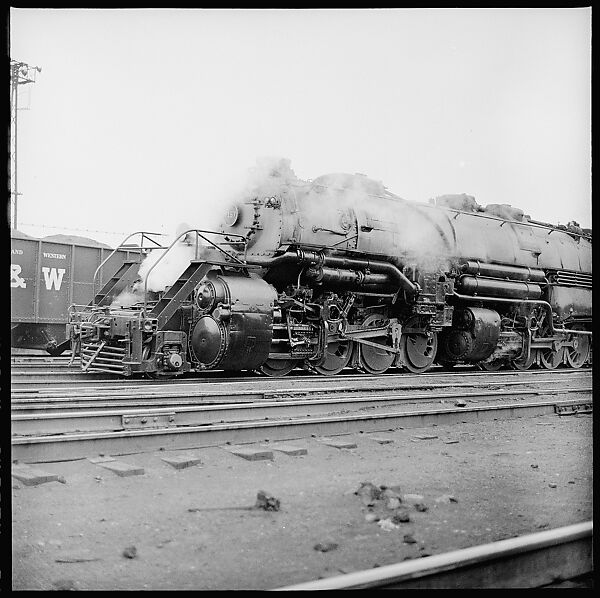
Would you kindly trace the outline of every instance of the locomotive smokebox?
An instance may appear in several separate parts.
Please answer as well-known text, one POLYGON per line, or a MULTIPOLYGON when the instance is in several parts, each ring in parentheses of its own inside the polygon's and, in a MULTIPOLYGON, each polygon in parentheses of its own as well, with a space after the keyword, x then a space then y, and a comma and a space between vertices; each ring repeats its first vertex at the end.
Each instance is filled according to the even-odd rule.
MULTIPOLYGON (((276 196, 249 198, 232 204, 228 207, 222 219, 219 231, 225 234, 239 235, 245 238, 247 248, 260 254, 279 246, 280 237, 282 226, 281 199, 276 196)), ((241 249, 242 245, 237 237, 226 238, 226 241, 231 242, 234 248, 241 249)))
POLYGON ((213 318, 209 316, 204 316, 197 321, 192 332, 192 339, 191 344, 195 355, 200 363, 208 365, 218 362, 221 354, 225 347, 226 341, 226 335, 224 326, 213 318))

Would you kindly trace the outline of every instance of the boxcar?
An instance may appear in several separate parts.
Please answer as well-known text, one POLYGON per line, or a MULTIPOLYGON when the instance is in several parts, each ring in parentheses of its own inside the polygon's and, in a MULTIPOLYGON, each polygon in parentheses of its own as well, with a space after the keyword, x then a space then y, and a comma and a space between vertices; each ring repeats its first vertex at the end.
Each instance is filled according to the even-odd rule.
POLYGON ((139 255, 134 249, 117 251, 101 269, 94 282, 94 273, 103 260, 114 250, 109 246, 84 237, 57 235, 37 239, 14 229, 11 232, 11 268, 10 275, 11 297, 11 348, 44 349, 53 355, 65 350, 66 332, 69 306, 73 304, 84 305, 88 304, 106 281, 117 272, 124 260, 139 255))

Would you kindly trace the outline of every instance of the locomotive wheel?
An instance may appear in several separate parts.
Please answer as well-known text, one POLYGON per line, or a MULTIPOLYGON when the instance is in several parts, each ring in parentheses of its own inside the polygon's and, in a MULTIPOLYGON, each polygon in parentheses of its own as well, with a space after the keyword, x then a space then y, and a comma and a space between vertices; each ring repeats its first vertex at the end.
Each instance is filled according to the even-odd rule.
POLYGON ((492 371, 497 371, 501 369, 505 363, 505 361, 501 359, 497 359, 490 362, 481 362, 478 364, 481 369, 487 371, 494 372, 492 371))
POLYGON ((343 368, 347 366, 352 355, 353 343, 348 340, 342 340, 329 343, 326 348, 323 356, 313 368, 319 373, 326 376, 334 375, 340 372, 343 368))
POLYGON ((557 351, 550 349, 544 349, 540 350, 540 361, 544 368, 552 370, 557 368, 563 361, 564 352, 564 348, 562 348, 557 351))
POLYGON ((574 347, 565 347, 567 361, 570 366, 574 368, 581 368, 584 364, 589 356, 591 345, 590 336, 574 335, 570 335, 570 339, 568 339, 573 341, 574 347))
POLYGON ((292 360, 268 359, 265 363, 260 366, 259 371, 268 376, 275 377, 280 377, 286 375, 299 365, 299 360, 292 360))
MULTIPOLYGON (((396 354, 371 346, 362 344, 358 344, 359 354, 359 368, 370 374, 376 375, 384 373, 393 364, 396 354)), ((371 314, 363 321, 363 326, 368 327, 377 327, 387 324, 388 319, 376 314, 371 314)), ((368 339, 374 342, 382 344, 386 344, 386 336, 384 336, 368 339)))
POLYGON ((536 350, 530 350, 529 358, 527 360, 517 359, 512 360, 509 362, 512 369, 524 371, 530 368, 536 360, 536 350))
POLYGON ((159 380, 163 381, 170 380, 175 378, 179 375, 175 373, 164 373, 164 372, 159 374, 158 372, 145 372, 145 375, 149 378, 155 380, 159 380))
POLYGON ((65 349, 62 349, 58 347, 54 347, 52 348, 46 348, 46 350, 49 354, 49 355, 54 357, 59 356, 63 353, 65 349))
POLYGON ((402 334, 400 340, 400 347, 403 364, 408 370, 417 373, 421 373, 430 369, 433 364, 436 355, 438 343, 436 333, 429 337, 424 334, 412 334, 402 334))

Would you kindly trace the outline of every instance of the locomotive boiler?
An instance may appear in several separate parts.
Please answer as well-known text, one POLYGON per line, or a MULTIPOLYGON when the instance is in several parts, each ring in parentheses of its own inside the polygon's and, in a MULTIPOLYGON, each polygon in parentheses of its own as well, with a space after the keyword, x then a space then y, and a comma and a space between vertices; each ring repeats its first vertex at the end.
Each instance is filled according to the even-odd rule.
POLYGON ((80 354, 82 370, 165 376, 210 370, 256 370, 277 377, 299 367, 330 376, 347 367, 378 375, 395 366, 422 373, 437 363, 449 368, 459 364, 478 364, 489 371, 505 366, 524 370, 535 364, 552 370, 562 364, 578 369, 591 359, 591 232, 574 224, 558 227, 535 221, 509 205, 480 206, 470 195, 447 195, 426 203, 407 201, 389 192, 382 184, 363 175, 333 174, 302 182, 284 160, 260 182, 250 187, 226 210, 219 231, 184 230, 171 245, 153 250, 161 253, 153 268, 184 243, 194 252, 171 285, 157 293, 148 290, 148 277, 138 263, 127 262, 88 306, 73 306, 69 327, 73 354, 80 354), (115 306, 115 298, 130 292, 137 300, 115 306))

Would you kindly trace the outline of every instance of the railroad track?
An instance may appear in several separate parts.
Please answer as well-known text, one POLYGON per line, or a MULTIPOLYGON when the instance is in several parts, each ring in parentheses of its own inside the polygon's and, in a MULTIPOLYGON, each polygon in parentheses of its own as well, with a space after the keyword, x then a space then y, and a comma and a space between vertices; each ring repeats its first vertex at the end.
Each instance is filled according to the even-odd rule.
MULTIPOLYGON (((85 373, 80 370, 78 357, 70 366, 70 358, 60 357, 35 357, 19 358, 11 357, 11 379, 15 381, 38 380, 57 382, 95 380, 128 380, 119 376, 99 373, 85 373)), ((199 374, 194 373, 180 376, 176 380, 193 380, 218 381, 235 379, 244 380, 253 380, 265 378, 261 373, 231 372, 226 375, 221 371, 216 370, 199 374)), ((434 366, 425 376, 455 374, 463 375, 470 373, 488 375, 492 372, 481 371, 477 366, 467 365, 455 366, 451 371, 445 370, 440 366, 434 366)), ((298 370, 293 374, 286 375, 285 379, 300 379, 304 380, 321 376, 305 370, 298 370)), ((352 370, 348 370, 335 376, 336 379, 347 377, 374 378, 369 374, 356 372, 352 370)), ((416 375, 397 369, 391 369, 377 377, 385 378, 397 376, 414 376, 416 375)), ((498 375, 507 375, 516 374, 515 370, 502 370, 494 373, 498 375)), ((562 372, 570 372, 577 371, 570 368, 566 368, 551 371, 555 374, 562 372)), ((549 373, 545 368, 540 370, 528 370, 528 373, 549 373)), ((588 365, 580 370, 592 370, 588 365)))
POLYGON ((478 588, 541 588, 562 581, 587 576, 593 571, 593 521, 581 523, 464 549, 381 567, 274 589, 278 591, 376 589, 455 589, 478 588))
POLYGON ((588 375, 579 373, 569 376, 562 376, 558 382, 554 376, 540 377, 519 376, 517 380, 500 379, 496 377, 489 380, 472 380, 464 382, 424 381, 421 377, 416 384, 410 380, 402 379, 372 380, 370 384, 357 384, 352 380, 344 380, 342 384, 331 385, 331 380, 314 380, 312 384, 305 384, 302 390, 294 386, 281 386, 268 383, 247 385, 242 382, 228 382, 220 386, 213 385, 208 390, 203 383, 181 383, 142 385, 114 385, 108 384, 65 387, 61 388, 14 388, 10 398, 12 411, 42 409, 70 409, 139 406, 157 407, 163 405, 247 402, 320 395, 342 391, 347 394, 368 393, 376 392, 393 395, 401 392, 438 391, 446 389, 501 390, 509 391, 517 386, 525 389, 534 388, 531 394, 544 389, 555 391, 567 385, 579 385, 583 389, 589 389, 592 378, 588 375))
POLYGON ((334 435, 446 424, 451 423, 591 411, 591 388, 579 386, 547 389, 480 390, 473 393, 428 391, 420 394, 413 392, 379 394, 375 391, 355 393, 331 392, 306 398, 306 391, 296 391, 295 396, 271 395, 269 400, 253 398, 252 402, 215 404, 183 404, 180 398, 167 405, 157 403, 153 406, 128 404, 124 407, 86 409, 76 408, 50 409, 29 404, 30 409, 14 409, 11 413, 13 457, 26 461, 47 461, 80 458, 101 453, 122 454, 164 449, 210 446, 227 443, 241 444, 267 440, 284 440, 312 435, 334 435))
POLYGON ((231 384, 246 384, 266 386, 274 386, 297 383, 310 386, 332 381, 339 385, 355 382, 369 385, 398 381, 407 382, 413 380, 420 382, 441 379, 451 381, 460 377, 466 379, 487 379, 494 380, 531 378, 536 379, 550 378, 554 379, 591 374, 591 369, 571 370, 570 368, 556 371, 540 370, 516 371, 510 370, 491 373, 477 370, 462 370, 454 372, 435 371, 424 374, 402 373, 389 373, 379 376, 364 374, 348 373, 330 377, 307 375, 290 375, 280 378, 273 378, 256 375, 246 376, 234 376, 212 375, 208 377, 188 377, 159 381, 147 378, 133 379, 129 378, 109 377, 100 374, 96 375, 75 374, 66 376, 47 375, 43 373, 11 372, 11 389, 15 391, 31 388, 64 388, 69 385, 79 385, 78 388, 88 388, 94 385, 114 388, 123 387, 148 387, 157 386, 169 388, 182 385, 231 384))
POLYGON ((425 375, 398 373, 377 377, 352 373, 332 377, 308 376, 223 378, 191 378, 166 381, 119 379, 85 380, 85 384, 51 384, 40 379, 34 384, 11 381, 11 416, 13 453, 31 459, 75 458, 103 451, 137 452, 166 446, 172 447, 210 445, 222 442, 252 442, 266 438, 283 439, 318 433, 338 434, 451 421, 455 418, 508 417, 591 409, 591 371, 565 370, 555 372, 545 370, 490 372, 475 371, 435 372, 425 375), (457 408, 451 406, 458 399, 471 403, 457 408))

